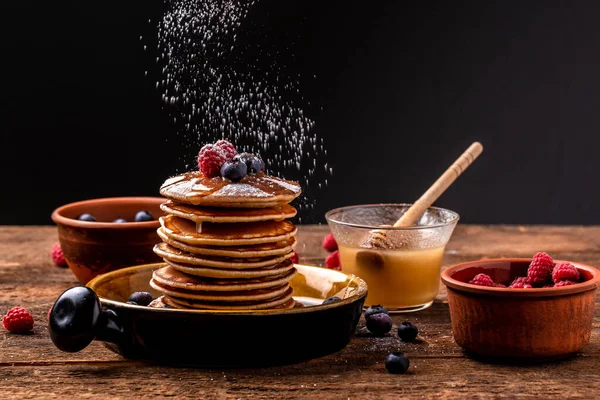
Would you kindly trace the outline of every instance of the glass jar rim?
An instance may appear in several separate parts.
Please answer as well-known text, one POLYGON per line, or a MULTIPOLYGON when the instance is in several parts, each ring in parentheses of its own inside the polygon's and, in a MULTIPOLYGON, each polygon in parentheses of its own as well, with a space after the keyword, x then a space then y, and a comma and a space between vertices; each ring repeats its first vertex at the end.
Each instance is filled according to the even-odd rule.
POLYGON ((368 225, 346 222, 335 219, 331 216, 341 211, 362 208, 396 207, 410 207, 413 203, 376 203, 372 204, 364 204, 340 207, 328 211, 325 215, 326 221, 347 227, 369 229, 393 230, 397 231, 406 230, 414 230, 438 228, 445 227, 457 223, 460 218, 459 214, 454 211, 445 208, 433 206, 428 207, 427 210, 436 210, 449 213, 451 217, 449 220, 443 223, 428 225, 416 225, 404 227, 399 227, 375 225, 368 225))

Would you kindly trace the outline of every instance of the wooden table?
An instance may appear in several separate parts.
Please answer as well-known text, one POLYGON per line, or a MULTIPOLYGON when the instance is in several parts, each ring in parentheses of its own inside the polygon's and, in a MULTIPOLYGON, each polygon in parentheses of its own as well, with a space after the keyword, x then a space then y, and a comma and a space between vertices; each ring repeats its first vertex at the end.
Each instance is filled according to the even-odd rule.
MULTIPOLYGON (((366 334, 362 317, 355 337, 345 349, 335 354, 299 364, 273 368, 235 370, 162 367, 124 359, 96 341, 79 353, 64 353, 55 348, 48 337, 46 315, 54 300, 66 289, 78 283, 69 270, 55 267, 49 258, 49 249, 58 236, 55 227, 0 227, 0 314, 19 304, 33 313, 36 324, 33 335, 10 334, 0 327, 0 398, 160 398, 164 397, 220 399, 352 399, 409 398, 516 397, 538 396, 546 398, 600 398, 600 307, 596 310, 591 341, 581 354, 568 360, 540 365, 514 366, 483 363, 467 357, 453 341, 445 292, 443 287, 434 305, 428 309, 414 314, 393 317, 395 327, 386 338, 374 338, 366 334), (409 373, 402 375, 393 375, 386 372, 383 361, 391 351, 405 351, 411 362, 409 373), (396 326, 407 318, 418 325, 423 340, 413 344, 401 343, 395 334, 396 326)), ((504 256, 531 257, 536 251, 545 251, 558 258, 575 260, 600 267, 600 227, 552 226, 485 226, 461 224, 456 230, 445 254, 444 267, 463 261, 504 256)), ((327 253, 319 246, 327 226, 301 226, 298 233, 301 262, 320 265, 327 253)))

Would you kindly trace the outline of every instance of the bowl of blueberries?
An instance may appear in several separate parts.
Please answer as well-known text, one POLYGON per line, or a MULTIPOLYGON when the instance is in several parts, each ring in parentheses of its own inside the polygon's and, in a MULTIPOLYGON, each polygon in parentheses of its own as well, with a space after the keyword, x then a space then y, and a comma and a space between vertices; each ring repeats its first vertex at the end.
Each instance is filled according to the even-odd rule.
POLYGON ((113 197, 86 200, 70 203, 59 207, 54 210, 51 217, 58 228, 58 238, 67 264, 77 279, 84 284, 100 274, 130 266, 161 261, 153 251, 154 244, 161 242, 157 232, 159 225, 158 217, 165 215, 159 205, 165 201, 163 197, 113 197))

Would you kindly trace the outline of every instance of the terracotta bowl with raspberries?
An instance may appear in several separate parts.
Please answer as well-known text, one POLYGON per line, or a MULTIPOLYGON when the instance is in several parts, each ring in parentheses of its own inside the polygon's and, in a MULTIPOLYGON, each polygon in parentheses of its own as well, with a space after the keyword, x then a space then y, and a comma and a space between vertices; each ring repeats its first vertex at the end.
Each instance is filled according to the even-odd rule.
POLYGON ((585 347, 590 339, 597 289, 600 283, 600 270, 574 261, 554 260, 548 253, 538 252, 531 258, 513 258, 487 259, 462 263, 448 268, 442 272, 441 281, 447 286, 449 307, 454 338, 457 344, 471 355, 498 360, 517 361, 541 361, 562 358, 575 354, 585 347))
POLYGON ((77 279, 83 284, 100 274, 130 266, 161 261, 153 251, 154 244, 161 242, 156 230, 160 227, 158 218, 165 214, 159 207, 166 200, 161 197, 112 197, 86 200, 66 204, 55 209, 51 216, 57 227, 60 246, 66 263, 77 279))

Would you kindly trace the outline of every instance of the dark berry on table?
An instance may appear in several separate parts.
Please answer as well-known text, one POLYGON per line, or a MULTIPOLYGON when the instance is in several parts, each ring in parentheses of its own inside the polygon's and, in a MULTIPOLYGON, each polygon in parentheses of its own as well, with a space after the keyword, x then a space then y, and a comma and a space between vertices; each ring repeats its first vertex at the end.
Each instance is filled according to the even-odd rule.
POLYGON ((418 335, 418 329, 415 325, 410 322, 406 321, 404 321, 398 328, 398 335, 401 340, 407 342, 413 341, 418 335))
POLYGON ((385 362, 385 366, 388 372, 395 374, 400 374, 404 373, 408 370, 410 362, 408 358, 401 352, 393 352, 386 357, 385 362))
POLYGON ((225 162, 222 166, 220 171, 223 178, 229 179, 233 182, 237 182, 244 178, 247 174, 247 167, 245 163, 239 160, 236 160, 237 155, 235 158, 230 161, 225 162))
POLYGON ((245 153, 247 152, 236 155, 233 159, 233 161, 241 161, 245 163, 247 167, 247 173, 256 173, 264 171, 265 165, 261 157, 252 153, 245 153))
POLYGON ((132 301, 127 301, 126 304, 134 305, 138 305, 136 302, 132 301))
POLYGON ((137 212, 134 219, 135 222, 140 222, 153 221, 154 219, 153 215, 148 211, 144 210, 137 212))
POLYGON ((391 317, 387 314, 383 313, 378 313, 380 314, 375 314, 370 316, 366 321, 366 326, 368 330, 372 333, 377 336, 383 336, 391 330, 392 326, 392 321, 391 317))
POLYGON ((128 221, 122 218, 117 218, 119 219, 116 219, 112 222, 115 223, 124 223, 128 221))
POLYGON ((337 296, 333 296, 326 299, 321 303, 323 304, 327 304, 336 302, 341 301, 341 298, 337 296))
POLYGON ((83 213, 85 214, 80 215, 77 219, 82 221, 95 222, 96 222, 96 218, 92 215, 87 213, 83 213))
POLYGON ((389 316, 389 311, 384 307, 381 305, 373 305, 369 307, 368 307, 364 314, 365 318, 366 319, 367 319, 373 315, 381 313, 388 314, 389 316))
POLYGON ((153 296, 148 292, 135 292, 130 295, 128 302, 133 302, 137 304, 142 306, 146 306, 152 302, 153 298, 153 296))

